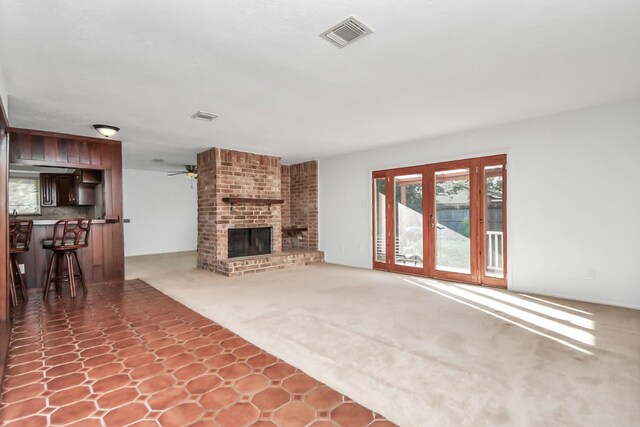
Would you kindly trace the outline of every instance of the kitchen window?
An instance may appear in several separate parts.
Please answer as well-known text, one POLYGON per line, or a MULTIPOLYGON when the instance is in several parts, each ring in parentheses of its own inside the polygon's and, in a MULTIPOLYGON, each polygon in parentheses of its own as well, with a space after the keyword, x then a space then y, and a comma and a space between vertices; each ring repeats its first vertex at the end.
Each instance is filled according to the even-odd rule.
POLYGON ((9 212, 13 215, 41 215, 40 192, 40 182, 38 177, 9 177, 9 212))

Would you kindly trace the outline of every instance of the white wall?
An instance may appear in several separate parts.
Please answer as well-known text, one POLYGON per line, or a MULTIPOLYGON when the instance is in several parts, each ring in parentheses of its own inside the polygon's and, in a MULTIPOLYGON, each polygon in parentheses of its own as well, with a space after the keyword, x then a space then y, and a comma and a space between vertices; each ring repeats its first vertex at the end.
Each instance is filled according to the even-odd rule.
POLYGON ((124 224, 125 251, 126 256, 197 250, 197 183, 193 181, 193 189, 191 185, 191 179, 184 176, 177 176, 169 177, 165 172, 158 172, 124 169, 123 174, 123 185, 124 217, 131 219, 130 224, 124 224))
POLYGON ((361 152, 320 161, 320 245, 329 262, 371 268, 371 171, 383 169, 503 153, 508 154, 508 247, 509 289, 629 307, 640 308, 640 179, 640 98, 481 130, 361 152), (588 270, 595 270, 595 278, 588 279, 588 270))

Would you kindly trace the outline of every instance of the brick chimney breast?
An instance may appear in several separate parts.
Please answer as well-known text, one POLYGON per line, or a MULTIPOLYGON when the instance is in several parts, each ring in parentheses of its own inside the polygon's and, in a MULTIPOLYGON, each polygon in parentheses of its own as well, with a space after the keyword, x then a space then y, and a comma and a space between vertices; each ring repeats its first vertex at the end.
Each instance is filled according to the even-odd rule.
POLYGON ((283 250, 302 249, 314 251, 318 250, 317 160, 290 166, 282 165, 279 157, 215 148, 198 154, 198 268, 227 273, 229 262, 221 266, 221 261, 228 261, 228 230, 238 228, 251 228, 272 227, 271 252, 275 255, 281 254, 283 250), (229 198, 285 199, 283 204, 229 203, 222 199, 229 198), (285 232, 286 244, 283 249, 283 227, 305 227, 308 231, 292 236, 285 232))

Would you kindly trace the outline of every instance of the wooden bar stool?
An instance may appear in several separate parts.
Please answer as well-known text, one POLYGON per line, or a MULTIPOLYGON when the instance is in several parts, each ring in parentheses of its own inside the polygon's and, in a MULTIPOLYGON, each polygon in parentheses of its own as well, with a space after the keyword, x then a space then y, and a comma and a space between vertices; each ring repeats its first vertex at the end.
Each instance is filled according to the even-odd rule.
POLYGON ((33 221, 29 220, 17 220, 9 222, 10 236, 10 294, 12 306, 17 306, 18 303, 16 286, 18 281, 22 296, 25 303, 28 299, 28 292, 24 275, 20 270, 17 255, 28 251, 32 233, 33 221))
POLYGON ((77 253, 78 249, 87 247, 90 233, 91 219, 79 218, 75 219, 65 219, 57 221, 54 225, 53 236, 52 240, 43 240, 43 249, 53 250, 48 268, 45 284, 44 298, 47 298, 52 280, 56 282, 56 289, 60 292, 62 282, 68 281, 69 283, 71 297, 75 299, 76 293, 76 286, 75 279, 79 278, 84 292, 86 295, 87 289, 83 272, 77 253), (57 271, 54 277, 54 269, 57 265, 57 271), (77 273, 75 270, 74 259, 77 266, 77 273))

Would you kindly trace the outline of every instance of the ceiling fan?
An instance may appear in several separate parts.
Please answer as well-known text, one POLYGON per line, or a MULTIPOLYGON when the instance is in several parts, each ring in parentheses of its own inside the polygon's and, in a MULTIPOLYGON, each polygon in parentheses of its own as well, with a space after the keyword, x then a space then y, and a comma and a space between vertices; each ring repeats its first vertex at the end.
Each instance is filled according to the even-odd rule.
POLYGON ((189 177, 196 179, 197 179, 197 166, 195 165, 185 165, 185 170, 183 171, 170 171, 168 172, 168 176, 173 176, 177 175, 184 174, 189 177))

